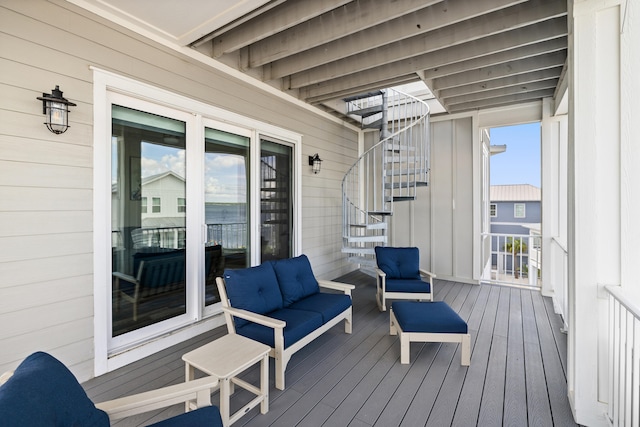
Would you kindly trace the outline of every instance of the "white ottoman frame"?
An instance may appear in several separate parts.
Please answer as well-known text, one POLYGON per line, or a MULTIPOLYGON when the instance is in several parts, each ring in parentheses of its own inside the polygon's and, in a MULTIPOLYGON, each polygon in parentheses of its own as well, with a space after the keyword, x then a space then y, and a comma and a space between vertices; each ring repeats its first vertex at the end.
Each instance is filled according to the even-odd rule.
POLYGON ((419 332, 407 332, 403 331, 394 313, 392 308, 390 311, 390 335, 400 335, 401 357, 401 364, 408 364, 410 361, 410 342, 454 342, 461 343, 461 365, 466 366, 470 366, 470 334, 419 332))

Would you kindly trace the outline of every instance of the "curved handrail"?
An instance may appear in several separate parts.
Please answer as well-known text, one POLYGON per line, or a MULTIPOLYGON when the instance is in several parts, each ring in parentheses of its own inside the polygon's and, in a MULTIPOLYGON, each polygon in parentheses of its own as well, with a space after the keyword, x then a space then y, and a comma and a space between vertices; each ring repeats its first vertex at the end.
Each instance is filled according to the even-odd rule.
POLYGON ((383 115, 381 133, 386 136, 363 153, 347 171, 342 181, 343 203, 343 248, 348 247, 350 242, 357 241, 356 248, 363 248, 362 242, 384 241, 375 237, 385 234, 381 225, 385 222, 384 217, 392 213, 394 200, 409 200, 415 198, 417 185, 427 185, 429 169, 429 106, 423 101, 411 95, 392 89, 386 89, 383 96, 383 115), (369 228, 377 231, 365 231, 369 228))

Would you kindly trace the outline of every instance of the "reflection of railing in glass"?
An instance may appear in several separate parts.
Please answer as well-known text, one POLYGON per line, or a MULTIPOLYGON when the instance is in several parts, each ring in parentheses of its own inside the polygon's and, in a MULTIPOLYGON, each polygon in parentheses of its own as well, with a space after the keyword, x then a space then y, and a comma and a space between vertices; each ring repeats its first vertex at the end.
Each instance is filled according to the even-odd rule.
POLYGON ((247 223, 230 223, 228 224, 207 224, 207 245, 222 245, 223 249, 246 249, 247 237, 247 223))
MULTIPOLYGON (((185 227, 161 227, 159 228, 140 228, 136 229, 131 232, 131 237, 134 249, 150 248, 181 249, 185 248, 186 231, 185 227)), ((247 235, 247 223, 229 223, 227 224, 207 224, 207 246, 216 245, 221 245, 226 249, 246 249, 247 235)), ((118 243, 119 232, 112 231, 113 239, 118 243)))
POLYGON ((186 227, 162 227, 160 228, 139 228, 132 231, 131 234, 134 249, 149 248, 160 248, 183 249, 185 248, 186 233, 186 227))

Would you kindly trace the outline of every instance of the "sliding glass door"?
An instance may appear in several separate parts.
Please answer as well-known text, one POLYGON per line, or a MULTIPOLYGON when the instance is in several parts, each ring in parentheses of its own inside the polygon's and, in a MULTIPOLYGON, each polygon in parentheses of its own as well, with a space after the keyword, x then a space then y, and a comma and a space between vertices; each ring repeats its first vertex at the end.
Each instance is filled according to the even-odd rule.
POLYGON ((293 173, 293 150, 291 146, 262 138, 260 142, 260 232, 261 262, 268 260, 289 258, 293 253, 293 244, 292 240, 293 232, 293 183, 292 179, 293 173))
POLYGON ((250 154, 250 136, 240 134, 243 130, 237 129, 231 132, 205 127, 204 208, 206 229, 205 250, 206 294, 205 302, 207 306, 220 301, 214 278, 222 275, 224 268, 243 268, 251 265, 250 202, 249 196, 250 154))
POLYGON ((169 102, 157 103, 116 92, 107 92, 101 117, 109 117, 108 125, 100 130, 109 136, 108 143, 96 150, 96 179, 96 242, 96 266, 96 360, 101 361, 95 372, 103 372, 154 351, 160 341, 165 345, 216 323, 214 316, 220 312, 220 298, 215 280, 227 269, 245 268, 272 259, 288 258, 294 254, 294 215, 294 146, 299 137, 268 125, 264 135, 235 116, 216 118, 213 109, 206 114, 178 107, 169 102))
POLYGON ((112 193, 111 202, 112 238, 112 336, 118 336, 186 313, 186 236, 185 153, 186 127, 185 122, 118 105, 112 105, 112 193))

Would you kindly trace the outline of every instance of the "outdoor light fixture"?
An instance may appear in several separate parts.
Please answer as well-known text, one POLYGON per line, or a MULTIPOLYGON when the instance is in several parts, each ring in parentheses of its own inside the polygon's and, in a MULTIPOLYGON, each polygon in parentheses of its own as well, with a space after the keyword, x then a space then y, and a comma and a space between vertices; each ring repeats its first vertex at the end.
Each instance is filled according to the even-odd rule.
POLYGON ((69 127, 68 122, 68 106, 76 106, 76 104, 69 101, 62 96, 63 92, 59 90, 59 86, 56 85, 51 94, 43 93, 42 97, 36 97, 43 102, 43 112, 46 116, 45 124, 50 131, 56 134, 64 133, 69 127))
POLYGON ((313 167, 312 168, 314 174, 318 174, 320 172, 322 159, 319 156, 317 152, 314 156, 309 156, 309 165, 313 167))

